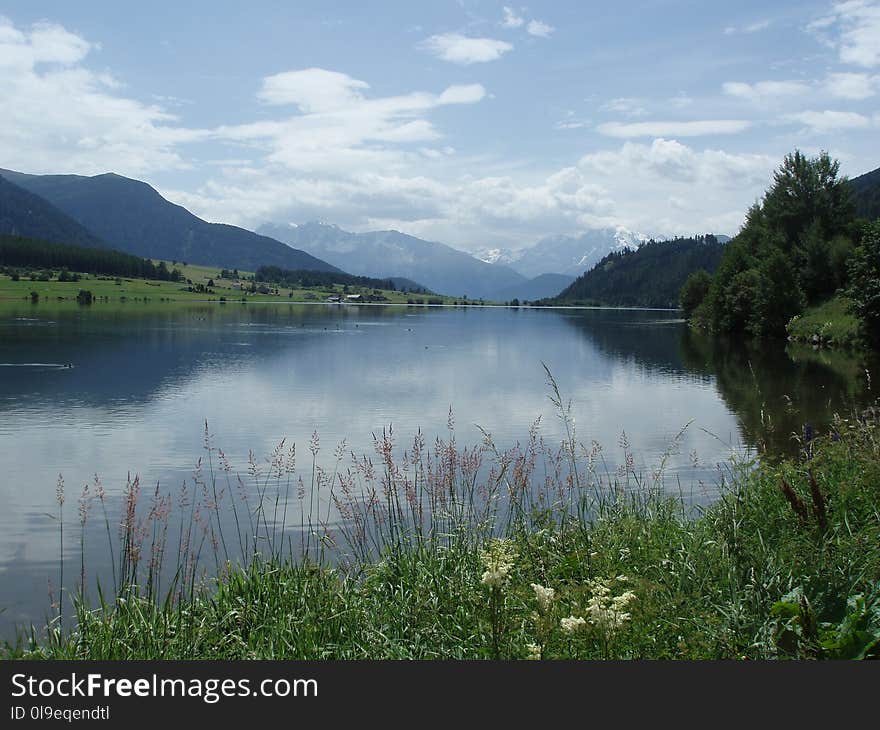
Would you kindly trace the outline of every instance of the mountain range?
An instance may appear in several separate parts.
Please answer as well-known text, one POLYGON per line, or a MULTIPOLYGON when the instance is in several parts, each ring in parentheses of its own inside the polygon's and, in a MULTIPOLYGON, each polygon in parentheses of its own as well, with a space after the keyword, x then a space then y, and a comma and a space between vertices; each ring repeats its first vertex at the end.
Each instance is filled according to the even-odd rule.
POLYGON ((482 250, 477 253, 477 257, 490 263, 506 265, 530 279, 543 274, 552 273, 565 275, 573 279, 587 271, 609 252, 626 248, 636 248, 649 237, 620 227, 588 230, 578 236, 559 235, 546 237, 531 245, 516 251, 500 248, 482 250))
MULTIPOLYGON (((275 240, 235 226, 206 222, 184 208, 167 200, 146 183, 110 173, 89 177, 74 175, 32 175, 0 169, 0 175, 6 182, 0 194, 16 217, 4 221, 2 232, 28 229, 27 235, 83 245, 110 247, 142 257, 252 271, 262 265, 272 265, 287 269, 334 271, 338 269, 324 261, 275 240), (66 237, 60 240, 61 232, 51 233, 62 217, 70 218, 90 234, 90 239, 66 237), (22 199, 21 193, 11 189, 16 187, 42 199, 48 204, 36 207, 32 202, 21 207, 13 201, 22 199), (37 236, 40 220, 45 221, 46 233, 37 236)), ((74 231, 67 222, 66 230, 74 231)))
POLYGON ((299 225, 270 223, 257 228, 258 232, 299 248, 353 274, 374 277, 402 277, 416 281, 433 291, 452 296, 467 296, 473 299, 496 299, 496 293, 527 282, 527 278, 505 266, 488 264, 464 252, 441 243, 427 241, 393 230, 355 233, 327 223, 311 222, 299 225))
MULTIPOLYGON (((377 278, 394 278, 409 288, 424 287, 436 293, 497 301, 553 299, 610 254, 641 249, 648 237, 621 227, 588 230, 577 236, 551 235, 516 251, 500 247, 480 250, 473 255, 438 242, 428 241, 393 230, 354 233, 326 223, 285 224, 266 223, 254 232, 234 226, 207 222, 162 197, 155 189, 143 182, 110 173, 88 177, 76 175, 31 175, 0 168, 0 232, 91 247, 113 248, 143 257, 253 271, 263 265, 292 270, 338 271, 377 278)), ((880 214, 880 169, 850 180, 858 216, 873 218, 880 214)), ((663 266, 662 257, 651 256, 657 266, 663 266)), ((718 244, 728 241, 730 237, 717 235, 718 244)))

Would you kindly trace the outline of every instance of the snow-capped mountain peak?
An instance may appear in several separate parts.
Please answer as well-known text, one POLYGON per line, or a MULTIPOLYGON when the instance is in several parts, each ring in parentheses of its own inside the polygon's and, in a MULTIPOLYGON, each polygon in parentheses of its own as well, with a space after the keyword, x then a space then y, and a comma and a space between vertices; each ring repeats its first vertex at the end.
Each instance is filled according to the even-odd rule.
POLYGON ((577 236, 563 235, 547 236, 534 244, 523 249, 513 252, 502 249, 487 249, 477 253, 477 257, 490 263, 505 263, 529 278, 548 273, 565 274, 571 276, 577 276, 588 270, 604 256, 611 251, 626 248, 637 248, 650 237, 619 226, 615 228, 593 229, 587 230, 577 236))
POLYGON ((518 259, 518 253, 505 248, 495 247, 497 248, 488 248, 479 250, 473 254, 478 259, 487 263, 508 265, 518 259))

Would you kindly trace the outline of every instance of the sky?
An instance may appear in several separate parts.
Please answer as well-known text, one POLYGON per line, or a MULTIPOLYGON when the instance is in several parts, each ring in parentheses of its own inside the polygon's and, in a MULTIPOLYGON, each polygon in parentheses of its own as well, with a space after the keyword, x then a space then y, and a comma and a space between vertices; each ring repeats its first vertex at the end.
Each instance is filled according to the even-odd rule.
POLYGON ((120 174, 147 181, 168 198, 208 220, 255 228, 264 222, 298 223, 317 219, 354 231, 394 229, 473 252, 493 247, 518 249, 548 235, 574 235, 591 228, 617 227, 652 236, 737 232, 750 205, 762 195, 784 155, 796 148, 813 155, 824 149, 840 161, 842 173, 852 177, 880 166, 880 0, 709 3, 667 0, 615 3, 563 0, 525 5, 479 0, 359 2, 165 2, 0 0, 0 166, 30 173, 120 174))

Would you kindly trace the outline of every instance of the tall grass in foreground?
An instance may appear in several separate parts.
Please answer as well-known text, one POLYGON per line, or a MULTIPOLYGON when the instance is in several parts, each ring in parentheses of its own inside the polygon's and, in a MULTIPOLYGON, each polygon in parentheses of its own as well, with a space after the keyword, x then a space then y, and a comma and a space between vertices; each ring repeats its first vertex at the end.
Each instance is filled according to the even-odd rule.
POLYGON ((775 464, 731 463, 717 502, 701 512, 664 490, 663 461, 648 479, 637 472, 624 436, 624 463, 614 470, 606 466, 600 446, 578 443, 570 413, 551 377, 552 398, 566 429, 562 446, 547 446, 535 422, 525 443, 502 452, 485 433, 482 445, 462 447, 456 443, 451 412, 448 437, 428 444, 419 433, 401 455, 390 429, 374 439, 374 456, 357 456, 338 445, 328 466, 320 464, 321 440, 313 434, 303 468, 298 468, 296 448, 282 442, 262 464, 251 456, 246 474, 238 474, 205 430, 205 453, 192 484, 171 495, 157 487, 145 495, 136 476, 127 483, 120 518, 111 517, 98 481, 80 499, 81 531, 94 501, 98 501, 113 562, 113 585, 100 587, 89 601, 84 561, 73 606, 75 625, 63 624, 62 610, 41 637, 34 631, 6 650, 8 656, 105 659, 164 658, 808 658, 877 656, 880 639, 880 448, 873 419, 837 420, 832 433, 803 443, 802 457, 775 464))

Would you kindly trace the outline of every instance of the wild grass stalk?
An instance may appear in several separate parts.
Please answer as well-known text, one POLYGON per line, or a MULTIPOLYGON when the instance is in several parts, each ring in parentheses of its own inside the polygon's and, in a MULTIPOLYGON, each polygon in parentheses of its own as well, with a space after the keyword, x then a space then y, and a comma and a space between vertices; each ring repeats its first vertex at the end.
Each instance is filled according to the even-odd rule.
MULTIPOLYGON (((197 462, 191 488, 184 482, 175 498, 157 484, 144 505, 139 476, 129 476, 122 492, 117 541, 111 535, 108 499, 99 481, 80 498, 80 582, 73 600, 77 623, 67 627, 59 599, 57 621, 42 640, 32 631, 19 653, 36 656, 110 658, 528 658, 730 657, 839 656, 856 640, 840 638, 851 624, 859 637, 872 636, 874 610, 880 616, 880 459, 874 418, 837 421, 830 437, 816 436, 809 454, 777 463, 731 462, 720 475, 717 501, 699 511, 669 492, 666 470, 685 439, 687 426, 674 436, 656 468, 647 475, 639 469, 627 434, 621 434, 619 466, 615 468, 600 445, 578 443, 570 408, 548 369, 552 400, 565 424, 562 444, 549 446, 536 419, 524 443, 500 450, 486 431, 479 446, 458 446, 451 410, 445 436, 428 445, 420 431, 403 450, 391 428, 373 436, 373 455, 347 453, 345 442, 338 444, 326 471, 320 462, 320 438, 313 433, 305 476, 297 471, 295 447, 281 441, 262 465, 250 451, 246 470, 239 474, 205 429, 205 456, 197 462), (90 601, 86 583, 86 515, 94 498, 101 502, 112 570, 113 596, 105 596, 96 571, 97 603, 90 601), (289 509, 301 513, 289 525, 289 509)), ((59 538, 63 550, 63 478, 57 484, 59 538)))

